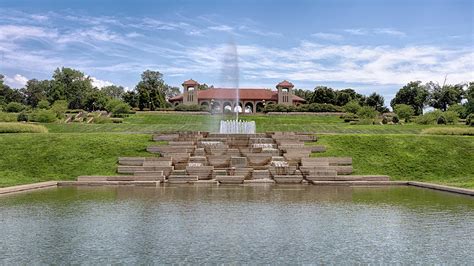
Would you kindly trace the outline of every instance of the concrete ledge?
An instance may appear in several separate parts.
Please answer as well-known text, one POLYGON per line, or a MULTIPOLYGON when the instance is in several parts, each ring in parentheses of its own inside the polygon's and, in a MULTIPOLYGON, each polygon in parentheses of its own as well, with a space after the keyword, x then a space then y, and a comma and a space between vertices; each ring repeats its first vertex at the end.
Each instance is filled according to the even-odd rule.
POLYGON ((340 185, 349 186, 377 186, 398 185, 408 185, 408 181, 311 181, 314 185, 327 186, 336 186, 340 185))
POLYGON ((407 182, 407 184, 411 186, 426 188, 443 191, 467 195, 474 196, 474 190, 470 189, 459 188, 441 185, 429 183, 412 181, 407 182))
POLYGON ((0 188, 0 195, 2 195, 20 192, 33 190, 46 188, 55 187, 57 186, 58 182, 56 181, 46 181, 48 182, 44 182, 15 186, 3 188, 0 188))
POLYGON ((57 186, 117 186, 124 185, 143 186, 156 186, 161 183, 159 182, 161 181, 59 181, 58 183, 57 181, 57 186))
POLYGON ((275 184, 275 180, 273 180, 269 178, 265 178, 261 179, 258 179, 244 180, 244 184, 275 184))

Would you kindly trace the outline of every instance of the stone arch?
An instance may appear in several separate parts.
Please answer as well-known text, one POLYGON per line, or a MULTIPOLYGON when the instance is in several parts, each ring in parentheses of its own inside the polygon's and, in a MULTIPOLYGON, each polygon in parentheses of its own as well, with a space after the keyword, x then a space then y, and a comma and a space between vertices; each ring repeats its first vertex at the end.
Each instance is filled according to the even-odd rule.
POLYGON ((261 101, 260 101, 256 103, 256 112, 263 112, 264 108, 264 103, 261 101))
POLYGON ((245 102, 244 108, 243 108, 245 113, 253 113, 254 108, 254 104, 255 103, 251 102, 247 101, 249 102, 245 102))
POLYGON ((226 101, 225 102, 224 101, 222 105, 222 109, 225 113, 226 110, 230 112, 232 111, 233 107, 233 106, 232 102, 226 101))

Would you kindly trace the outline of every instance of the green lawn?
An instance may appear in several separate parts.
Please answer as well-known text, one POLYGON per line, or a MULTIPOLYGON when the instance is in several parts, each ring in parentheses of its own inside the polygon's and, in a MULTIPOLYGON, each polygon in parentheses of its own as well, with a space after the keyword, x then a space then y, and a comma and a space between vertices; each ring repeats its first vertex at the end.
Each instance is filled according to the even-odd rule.
POLYGON ((353 157, 353 166, 356 174, 380 174, 389 175, 392 180, 411 180, 431 182, 462 187, 474 188, 474 138, 467 136, 438 136, 416 135, 364 135, 324 135, 320 137, 317 143, 327 146, 327 152, 314 155, 317 156, 346 156, 353 157))
MULTIPOLYGON (((150 143, 150 133, 159 131, 182 130, 192 130, 215 131, 221 116, 202 115, 164 114, 140 113, 126 118, 123 124, 45 124, 50 133, 22 134, 0 134, 0 187, 50 180, 72 180, 81 175, 107 175, 115 173, 117 158, 121 156, 152 156, 144 150, 150 143)), ((312 132, 320 135, 318 144, 327 145, 327 152, 316 156, 352 156, 356 174, 386 174, 391 176, 393 180, 413 180, 434 182, 462 187, 474 188, 474 136, 440 136, 419 134, 422 130, 433 126, 422 126, 414 124, 402 125, 349 125, 336 116, 288 115, 267 116, 263 115, 243 116, 243 119, 256 121, 258 131, 295 131, 312 132)))
POLYGON ((102 133, 80 134, 74 133, 62 134, 39 133, 35 134, 0 134, 0 187, 52 180, 72 180, 81 175, 106 175, 115 174, 117 158, 121 156, 152 156, 145 150, 151 140, 150 135, 132 134, 120 134, 102 133))
MULTIPOLYGON (((170 114, 139 113, 126 118, 122 124, 85 124, 81 123, 61 124, 45 124, 49 131, 53 133, 76 133, 81 132, 85 133, 110 132, 143 133, 183 130, 216 131, 218 130, 219 121, 224 118, 234 118, 230 116, 212 115, 170 114)), ((351 125, 345 122, 337 116, 294 115, 253 115, 249 116, 240 116, 244 120, 251 120, 256 121, 258 132, 273 131, 286 131, 313 132, 321 134, 419 134, 422 130, 431 127, 435 127, 432 125, 418 125, 413 123, 404 125, 351 125)), ((460 128, 464 125, 458 125, 460 128)))

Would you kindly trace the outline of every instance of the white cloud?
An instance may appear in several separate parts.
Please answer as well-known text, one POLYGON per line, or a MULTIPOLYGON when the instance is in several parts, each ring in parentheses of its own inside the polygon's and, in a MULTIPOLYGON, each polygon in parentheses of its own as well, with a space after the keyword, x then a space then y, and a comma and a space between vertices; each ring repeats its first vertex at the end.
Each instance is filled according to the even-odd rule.
POLYGON ((233 31, 233 28, 229 26, 225 25, 219 25, 217 26, 212 26, 208 27, 208 29, 216 31, 220 31, 229 32, 233 31))
POLYGON ((8 25, 0 25, 0 40, 3 40, 11 42, 17 39, 32 38, 49 38, 56 37, 57 33, 53 30, 53 31, 40 27, 34 26, 8 25))
POLYGON ((350 34, 355 35, 366 35, 368 34, 367 30, 363 29, 345 29, 344 31, 350 34))
POLYGON ((108 86, 114 85, 114 83, 109 81, 101 80, 94 77, 90 77, 92 81, 92 85, 95 87, 100 88, 108 86))
POLYGON ((28 80, 29 79, 24 76, 19 74, 14 75, 16 76, 11 77, 5 76, 5 84, 9 85, 10 87, 17 88, 21 88, 25 86, 28 80))
POLYGON ((339 41, 343 39, 343 36, 338 34, 330 33, 319 32, 317 33, 311 34, 311 36, 321 39, 333 41, 339 41))
POLYGON ((393 35, 394 36, 403 37, 407 36, 405 35, 407 34, 401 31, 389 28, 376 28, 378 29, 374 29, 374 33, 379 34, 393 35))
POLYGON ((392 28, 377 28, 371 29, 359 28, 356 28, 352 29, 344 29, 343 31, 352 35, 357 35, 361 36, 366 35, 372 35, 381 34, 394 36, 399 37, 405 37, 407 34, 403 32, 392 28))

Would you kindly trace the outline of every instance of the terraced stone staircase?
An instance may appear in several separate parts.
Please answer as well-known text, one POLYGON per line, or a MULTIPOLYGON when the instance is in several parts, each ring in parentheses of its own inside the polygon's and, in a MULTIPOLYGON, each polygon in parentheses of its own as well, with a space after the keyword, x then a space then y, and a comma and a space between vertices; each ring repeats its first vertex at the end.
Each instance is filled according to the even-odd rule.
POLYGON ((77 180, 79 184, 97 185, 104 184, 115 184, 148 185, 155 186, 160 183, 227 184, 260 183, 274 183, 287 184, 347 181, 388 181, 390 177, 377 175, 369 176, 352 175, 352 157, 309 157, 313 153, 320 153, 325 151, 325 146, 315 145, 316 137, 311 134, 288 132, 275 132, 252 134, 223 134, 204 132, 176 132, 178 133, 158 134, 153 136, 153 140, 157 142, 167 142, 167 145, 153 145, 147 148, 148 152, 158 154, 160 157, 119 157, 117 171, 121 175, 113 176, 79 176, 77 180))

